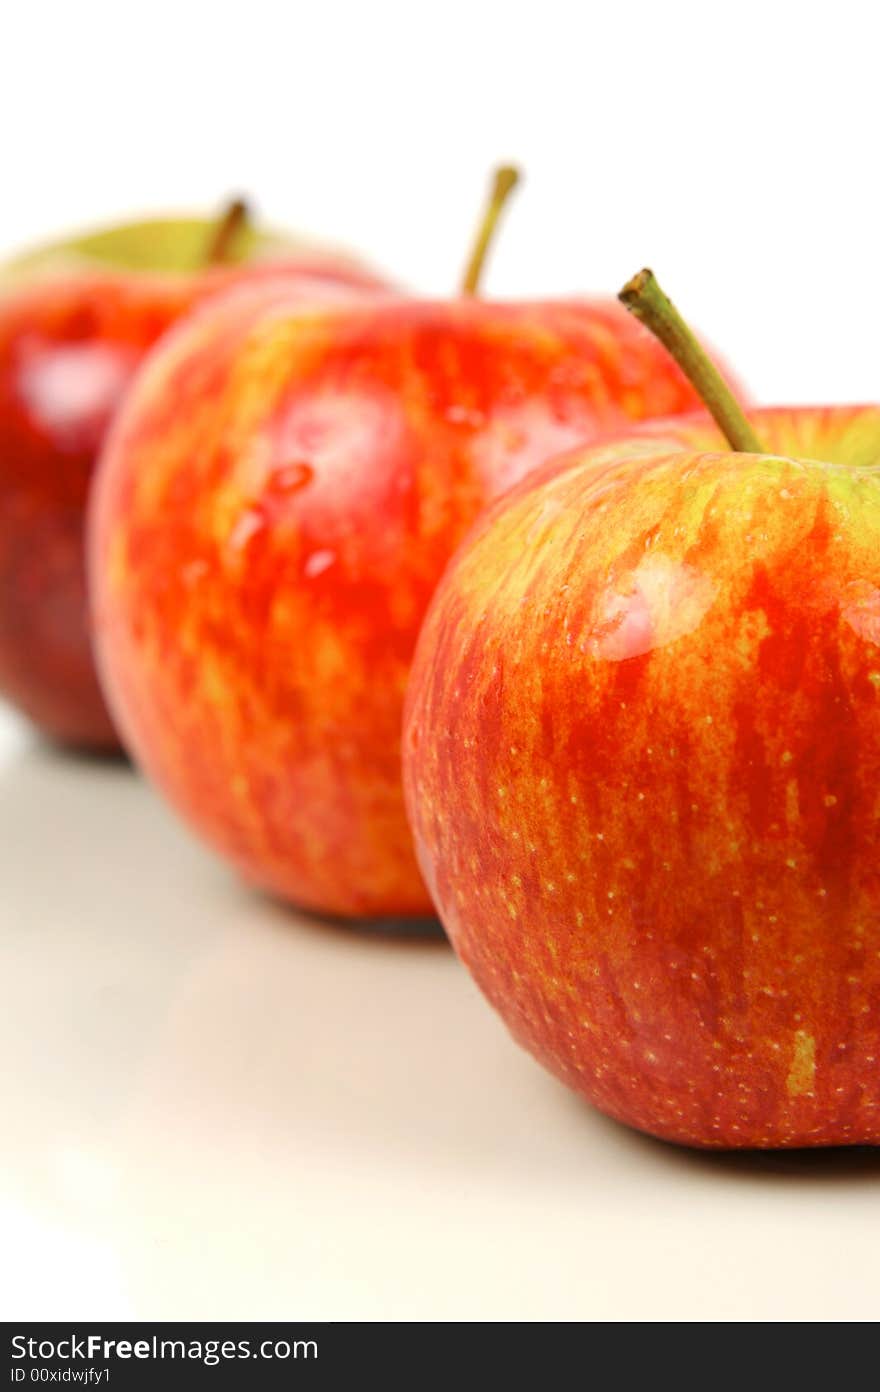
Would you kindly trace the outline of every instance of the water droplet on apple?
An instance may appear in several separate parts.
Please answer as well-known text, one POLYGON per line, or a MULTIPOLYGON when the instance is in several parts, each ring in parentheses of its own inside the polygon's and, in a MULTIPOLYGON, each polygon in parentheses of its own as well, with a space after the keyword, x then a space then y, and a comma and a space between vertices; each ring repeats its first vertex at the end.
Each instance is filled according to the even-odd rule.
POLYGON ((315 578, 323 573, 333 565, 336 559, 336 555, 332 550, 323 549, 311 553, 306 560, 304 567, 304 573, 309 578, 315 578))
POLYGON ((608 661, 622 661, 646 653, 682 638, 696 629, 714 602, 716 591, 714 582, 687 564, 662 555, 652 555, 643 559, 638 567, 627 576, 611 582, 599 596, 588 647, 595 657, 608 661))
POLYGON ((237 519, 230 531, 227 544, 234 551, 243 551, 251 541, 265 526, 265 517, 261 509, 255 506, 250 506, 243 511, 237 519))
POLYGON ((274 470, 269 480, 269 488, 272 493, 289 495, 299 491, 308 485, 315 477, 315 470, 307 461, 297 460, 280 465, 274 470))

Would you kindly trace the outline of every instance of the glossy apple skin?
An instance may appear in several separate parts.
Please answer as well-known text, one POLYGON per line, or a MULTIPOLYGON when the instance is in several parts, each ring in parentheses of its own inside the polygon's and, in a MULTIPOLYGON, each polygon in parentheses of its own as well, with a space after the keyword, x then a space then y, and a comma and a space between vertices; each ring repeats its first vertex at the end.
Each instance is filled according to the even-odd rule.
POLYGON ((282 275, 294 275, 305 289, 325 296, 341 285, 357 290, 380 282, 349 262, 334 263, 311 250, 298 258, 208 269, 196 275, 162 275, 90 268, 7 283, 0 290, 0 692, 52 738, 77 746, 112 750, 119 744, 95 675, 88 624, 84 556, 84 510, 93 468, 110 422, 145 354, 174 321, 200 302, 244 278, 269 285, 282 275))
POLYGON ((105 687, 130 750, 185 818, 256 884, 309 909, 340 916, 422 916, 433 912, 417 868, 405 816, 400 769, 400 722, 410 662, 422 616, 448 558, 483 504, 551 453, 633 417, 680 410, 694 403, 691 391, 648 336, 616 306, 605 303, 515 305, 394 301, 305 315, 295 306, 254 306, 240 295, 191 320, 154 354, 125 406, 103 461, 92 513, 91 556, 97 638, 105 687))
POLYGON ((561 1079, 617 1120, 671 1141, 706 1147, 785 1147, 880 1143, 880 475, 880 407, 754 412, 761 443, 802 459, 731 454, 705 420, 646 429, 618 442, 555 462, 482 518, 446 573, 424 624, 408 697, 403 751, 407 797, 421 867, 453 945, 517 1040, 561 1079))

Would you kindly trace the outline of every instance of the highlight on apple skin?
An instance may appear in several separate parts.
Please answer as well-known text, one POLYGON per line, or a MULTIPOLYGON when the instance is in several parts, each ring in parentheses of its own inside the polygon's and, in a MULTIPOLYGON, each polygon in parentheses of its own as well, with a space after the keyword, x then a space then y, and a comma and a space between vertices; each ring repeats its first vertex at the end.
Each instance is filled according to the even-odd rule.
POLYGON ((92 471, 109 424, 146 352, 175 320, 210 295, 243 278, 266 281, 287 271, 319 295, 341 285, 357 291, 383 283, 348 256, 261 232, 247 226, 193 218, 127 224, 39 249, 0 270, 0 693, 52 738, 77 746, 112 750, 119 744, 96 679, 90 644, 84 559, 84 513, 92 471), (217 227, 224 231, 225 246, 216 241, 217 227))
POLYGON ((568 455, 503 499, 481 519, 443 577, 420 636, 408 697, 404 744, 407 799, 420 865, 455 948, 516 1038, 556 1075, 614 1118, 668 1140, 706 1147, 782 1147, 880 1142, 880 406, 750 411, 766 454, 732 454, 708 418, 649 425, 615 442, 568 455))
POLYGON ((233 862, 248 880, 305 908, 341 916, 433 916, 406 824, 400 769, 400 721, 410 662, 422 616, 447 560, 483 505, 553 453, 632 419, 693 408, 695 394, 655 342, 612 301, 500 304, 466 298, 440 303, 392 300, 304 314, 300 304, 255 305, 242 295, 218 298, 159 345, 139 377, 111 434, 93 498, 90 547, 96 638, 105 690, 131 753, 191 825, 233 862))

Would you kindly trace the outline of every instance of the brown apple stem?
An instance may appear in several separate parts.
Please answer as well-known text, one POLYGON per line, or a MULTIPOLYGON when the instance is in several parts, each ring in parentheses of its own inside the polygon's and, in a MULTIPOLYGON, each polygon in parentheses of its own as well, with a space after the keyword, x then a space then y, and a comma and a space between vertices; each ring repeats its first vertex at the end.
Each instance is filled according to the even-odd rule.
POLYGON ((239 198, 230 201, 218 218, 211 232, 204 259, 206 265, 224 265, 237 260, 236 247, 240 234, 248 224, 250 215, 247 203, 239 198))
POLYGON ((501 213, 512 191, 520 181, 520 172, 513 166, 500 166, 494 173, 489 199, 479 227, 462 282, 462 294, 470 296, 477 293, 488 253, 501 213))
POLYGON ((734 393, 675 307, 662 290, 651 270, 643 269, 625 285, 618 297, 624 306, 649 329, 664 346, 692 384, 734 451, 753 453, 765 452, 734 393))

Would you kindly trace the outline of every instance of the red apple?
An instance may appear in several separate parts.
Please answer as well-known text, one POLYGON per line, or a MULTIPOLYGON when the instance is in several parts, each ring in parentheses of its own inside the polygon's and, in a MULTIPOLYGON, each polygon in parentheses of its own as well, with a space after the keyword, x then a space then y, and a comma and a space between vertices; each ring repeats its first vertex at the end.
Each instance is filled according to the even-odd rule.
POLYGON ((43 250, 12 265, 0 278, 0 693, 52 737, 77 745, 112 749, 118 742, 95 678, 88 630, 83 551, 84 506, 93 466, 109 422, 145 353, 170 324, 198 302, 235 281, 294 273, 311 292, 338 285, 375 286, 380 282, 349 259, 303 244, 287 243, 238 225, 235 211, 216 236, 216 224, 196 219, 133 224, 43 250))
POLYGON ((215 301, 156 350, 125 405, 102 462, 92 511, 90 548, 97 640, 105 689, 131 752, 186 819, 252 882, 310 909, 343 916, 417 916, 432 913, 406 824, 400 769, 400 721, 410 660, 426 605, 454 548, 483 505, 557 450, 636 418, 693 407, 696 395, 650 337, 611 301, 499 304, 464 298, 448 303, 393 300, 304 314, 299 304, 256 304, 239 296, 215 301))
POLYGON ((734 453, 705 416, 657 425, 554 462, 485 514, 445 574, 421 634, 408 697, 403 753, 408 801, 421 868, 454 946, 519 1043, 608 1115, 669 1140, 709 1147, 777 1147, 880 1142, 880 406, 760 410, 741 423, 760 452, 734 453))

